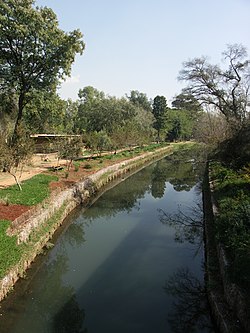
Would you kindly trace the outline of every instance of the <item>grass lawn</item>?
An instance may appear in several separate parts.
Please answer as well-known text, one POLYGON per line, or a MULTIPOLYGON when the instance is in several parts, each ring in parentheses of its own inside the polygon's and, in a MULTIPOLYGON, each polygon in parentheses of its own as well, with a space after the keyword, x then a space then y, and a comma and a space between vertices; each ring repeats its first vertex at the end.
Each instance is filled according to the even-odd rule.
POLYGON ((0 278, 3 278, 5 275, 7 270, 11 267, 18 263, 21 257, 25 244, 17 245, 17 241, 16 236, 9 237, 6 233, 6 231, 10 224, 10 222, 5 220, 0 220, 0 278))
POLYGON ((4 189, 0 189, 0 199, 1 199, 11 204, 18 204, 31 206, 41 202, 49 196, 49 183, 58 179, 56 176, 42 174, 39 174, 23 182, 22 183, 22 191, 18 190, 17 184, 4 189))

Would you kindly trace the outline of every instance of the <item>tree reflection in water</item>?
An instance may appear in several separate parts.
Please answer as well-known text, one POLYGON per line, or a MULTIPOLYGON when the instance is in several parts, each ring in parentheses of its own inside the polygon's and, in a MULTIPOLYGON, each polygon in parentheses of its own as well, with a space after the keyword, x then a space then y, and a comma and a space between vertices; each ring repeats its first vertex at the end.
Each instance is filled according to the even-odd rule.
POLYGON ((175 229, 175 240, 178 242, 182 242, 187 241, 192 244, 198 245, 198 251, 202 247, 203 241, 203 213, 202 202, 197 202, 194 206, 185 208, 185 211, 179 207, 178 212, 175 214, 168 213, 161 209, 158 210, 160 214, 159 218, 162 223, 172 227, 175 229))
POLYGON ((86 333, 89 331, 85 328, 82 328, 84 322, 85 316, 85 311, 80 309, 75 295, 71 297, 71 298, 68 302, 64 304, 63 308, 57 313, 53 319, 53 333, 86 333))
POLYGON ((173 296, 177 299, 173 304, 173 311, 168 316, 168 320, 174 333, 180 333, 186 332, 187 333, 205 332, 210 333, 215 332, 211 324, 209 309, 205 288, 201 282, 197 278, 193 276, 187 268, 181 268, 166 281, 164 289, 167 293, 173 296))

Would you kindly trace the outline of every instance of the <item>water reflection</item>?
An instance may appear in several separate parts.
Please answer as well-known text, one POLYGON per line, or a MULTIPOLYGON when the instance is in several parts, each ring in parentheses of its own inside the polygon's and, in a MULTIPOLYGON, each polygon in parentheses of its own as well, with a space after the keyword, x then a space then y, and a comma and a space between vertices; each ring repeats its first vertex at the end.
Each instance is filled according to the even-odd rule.
POLYGON ((203 213, 202 202, 196 202, 193 206, 189 207, 185 207, 179 206, 178 212, 173 214, 168 212, 166 212, 162 209, 158 210, 160 214, 159 219, 162 223, 172 227, 175 229, 175 240, 178 242, 182 242, 187 241, 192 244, 197 244, 201 246, 203 239, 203 213))
POLYGON ((164 287, 165 292, 175 297, 175 300, 173 304, 173 310, 169 313, 168 318, 172 331, 176 333, 193 333, 202 331, 203 332, 215 332, 211 323, 210 314, 205 287, 195 276, 191 274, 188 268, 181 268, 167 280, 164 287))
POLYGON ((150 191, 151 181, 151 175, 154 165, 151 165, 136 174, 137 180, 135 181, 133 177, 128 178, 118 186, 109 191, 105 192, 105 196, 101 196, 98 200, 98 205, 93 206, 84 213, 89 222, 94 220, 98 218, 104 217, 109 218, 114 217, 120 212, 124 211, 128 213, 135 208, 139 211, 140 209, 140 205, 139 201, 144 198, 146 193, 150 191))
POLYGON ((80 309, 75 295, 73 295, 63 306, 61 310, 54 316, 52 326, 52 332, 55 333, 86 333, 88 332, 86 328, 83 328, 84 321, 85 317, 85 313, 84 310, 80 309))
POLYGON ((105 200, 102 196, 98 200, 98 207, 93 207, 85 212, 85 215, 89 222, 101 217, 105 217, 110 218, 116 216, 116 214, 122 211, 129 212, 136 207, 139 212, 140 208, 140 199, 143 199, 148 192, 155 198, 162 198, 166 190, 167 183, 173 185, 174 190, 179 192, 184 191, 190 191, 194 186, 199 192, 199 185, 196 184, 202 179, 204 167, 205 155, 204 149, 198 149, 194 151, 178 152, 159 161, 149 166, 136 174, 136 182, 132 176, 121 183, 117 187, 105 193, 105 200))
POLYGON ((163 197, 166 186, 167 181, 174 186, 175 191, 189 191, 203 178, 204 163, 206 159, 206 151, 200 148, 195 150, 179 151, 172 155, 168 156, 164 159, 158 161, 152 173, 152 180, 151 193, 154 198, 159 198, 163 197))

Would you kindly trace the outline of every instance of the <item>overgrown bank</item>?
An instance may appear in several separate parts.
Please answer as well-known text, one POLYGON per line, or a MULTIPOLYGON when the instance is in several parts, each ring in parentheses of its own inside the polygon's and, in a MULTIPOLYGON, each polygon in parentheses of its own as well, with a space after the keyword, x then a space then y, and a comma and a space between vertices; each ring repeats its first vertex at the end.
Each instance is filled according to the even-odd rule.
POLYGON ((16 263, 9 263, 13 266, 1 272, 0 291, 1 289, 0 299, 3 299, 14 284, 30 265, 35 258, 41 251, 58 227, 63 221, 70 211, 74 209, 79 203, 87 204, 92 197, 97 193, 99 189, 112 180, 132 170, 136 170, 168 154, 172 153, 173 148, 169 146, 147 153, 105 168, 99 171, 69 188, 56 194, 55 196, 50 197, 49 201, 44 201, 19 218, 12 222, 5 222, 4 227, 7 231, 8 235, 8 239, 12 239, 13 243, 13 248, 18 248, 19 251, 16 257, 16 263))
POLYGON ((250 232, 249 228, 250 218, 249 209, 250 205, 249 190, 249 170, 246 168, 236 171, 217 162, 213 162, 208 166, 204 181, 204 196, 205 230, 206 237, 205 241, 206 251, 207 281, 208 295, 214 317, 221 332, 250 332, 250 312, 249 301, 247 297, 249 294, 249 276, 250 232))

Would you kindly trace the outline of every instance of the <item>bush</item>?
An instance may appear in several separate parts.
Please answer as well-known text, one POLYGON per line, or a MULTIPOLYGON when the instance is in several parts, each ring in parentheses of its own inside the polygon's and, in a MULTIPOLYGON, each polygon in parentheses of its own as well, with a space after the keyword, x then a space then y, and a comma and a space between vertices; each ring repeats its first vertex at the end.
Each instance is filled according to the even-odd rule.
POLYGON ((211 163, 211 178, 214 184, 214 194, 218 202, 219 212, 215 219, 216 235, 217 239, 222 243, 228 256, 229 262, 228 270, 232 279, 239 285, 250 288, 249 282, 250 280, 250 199, 249 192, 250 186, 249 179, 245 176, 246 170, 240 170, 236 171, 226 167, 218 163, 211 163))
POLYGON ((241 191, 233 198, 225 198, 220 201, 219 209, 220 213, 216 221, 217 221, 216 225, 218 236, 225 246, 225 247, 229 249, 231 256, 234 256, 235 251, 240 250, 244 250, 245 248, 250 246, 250 198, 241 191))
POLYGON ((91 169, 92 168, 91 164, 87 163, 82 167, 85 169, 91 169))

